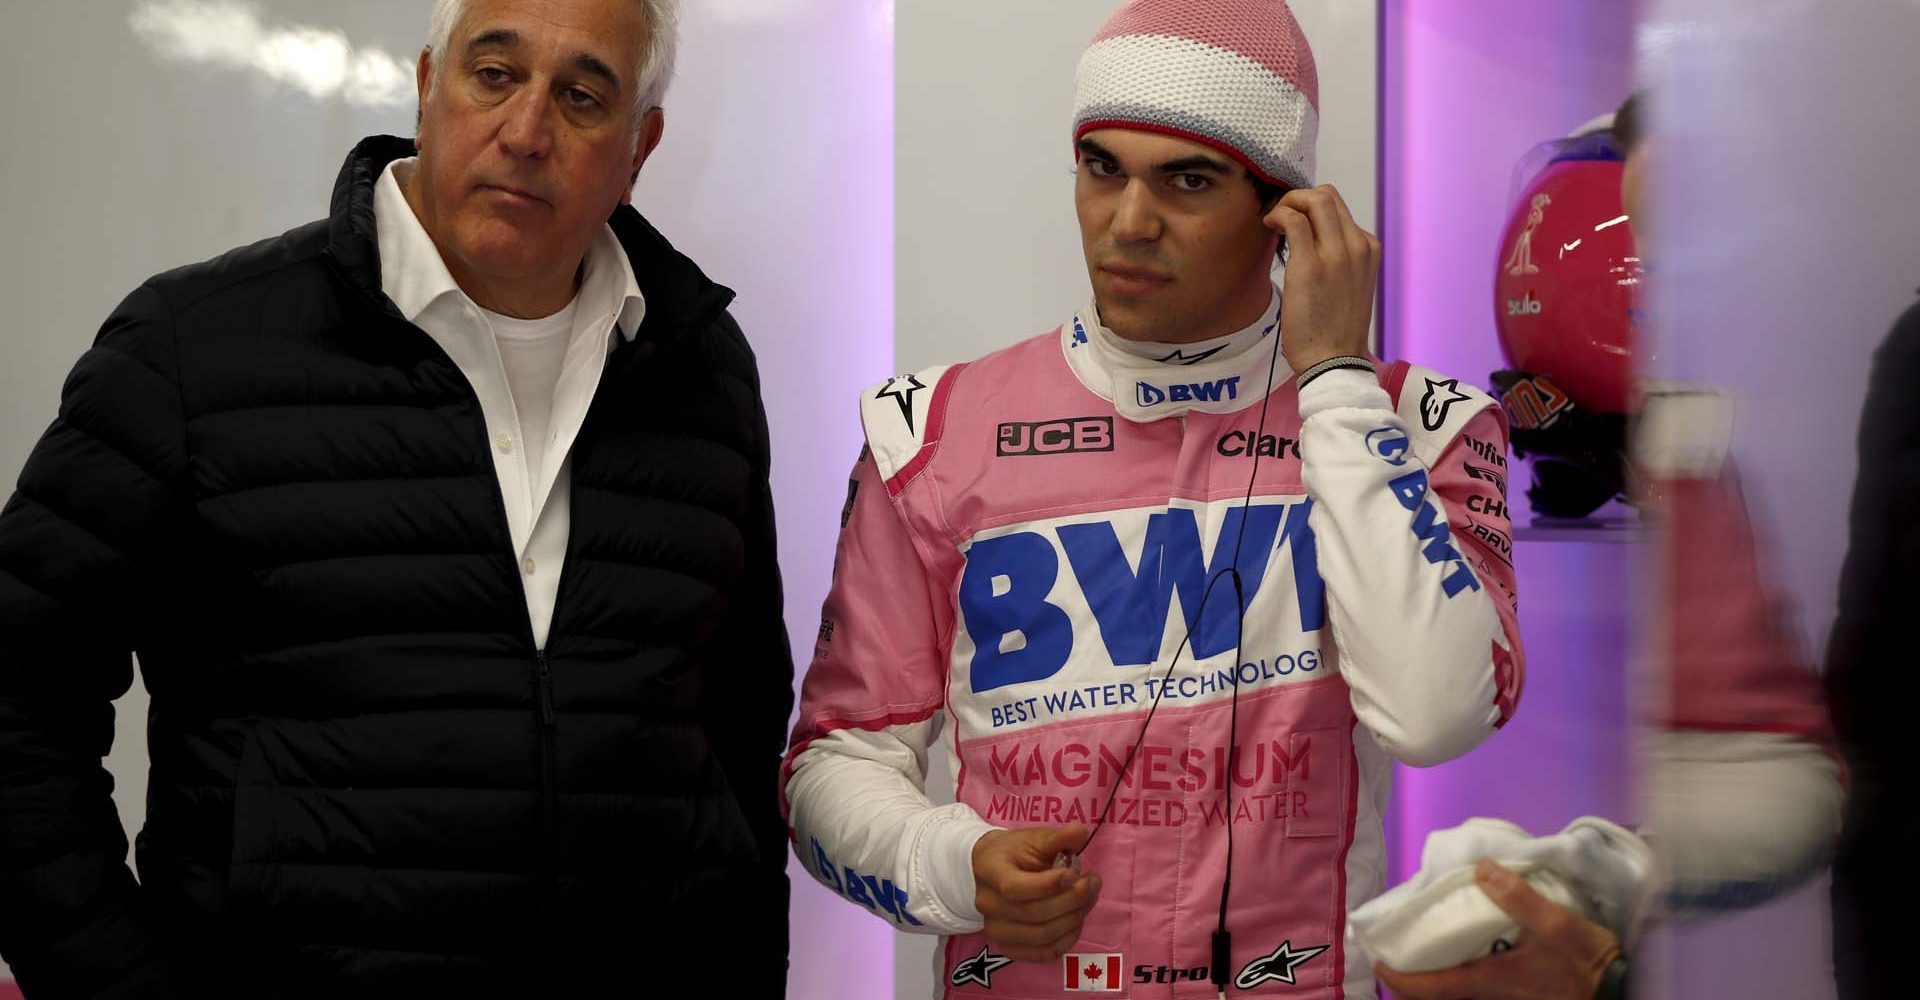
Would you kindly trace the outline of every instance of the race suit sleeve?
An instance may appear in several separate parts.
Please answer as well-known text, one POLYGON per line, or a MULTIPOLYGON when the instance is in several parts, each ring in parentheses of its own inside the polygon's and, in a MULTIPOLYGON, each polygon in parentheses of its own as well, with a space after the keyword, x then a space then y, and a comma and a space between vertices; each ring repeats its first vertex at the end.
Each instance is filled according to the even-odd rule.
POLYGON ((1756 905, 1802 884, 1826 866, 1839 831, 1846 789, 1818 679, 1790 622, 1795 614, 1789 593, 1764 556, 1766 535, 1753 520, 1735 461, 1727 454, 1733 421, 1732 400, 1706 387, 1649 382, 1642 403, 1634 458, 1646 483, 1645 509, 1653 513, 1664 613, 1658 622, 1668 698, 1663 725, 1648 734, 1643 766, 1650 826, 1642 831, 1661 853, 1669 878, 1666 899, 1669 917, 1691 918, 1756 905))
POLYGON ((126 864, 127 840, 112 798, 112 779, 101 763, 113 740, 113 702, 132 685, 132 661, 158 588, 156 547, 169 537, 187 464, 169 310, 158 293, 144 286, 117 308, 65 384, 57 418, 35 446, 0 517, 0 901, 0 950, 27 996, 128 998, 172 995, 176 988, 139 887, 126 864))
POLYGON ((981 930, 971 863, 974 842, 993 828, 966 804, 935 805, 924 792, 927 753, 940 727, 946 673, 941 636, 951 632, 951 610, 929 583, 925 563, 870 454, 863 452, 854 472, 818 643, 802 689, 801 710, 788 752, 785 791, 796 852, 807 869, 827 887, 906 930, 946 935, 981 930))
POLYGON ((1669 918, 1691 919, 1759 905, 1802 885, 1821 872, 1832 859, 1846 794, 1836 762, 1822 747, 1792 734, 1748 731, 1671 730, 1649 734, 1643 755, 1649 823, 1640 831, 1661 855, 1668 878, 1663 900, 1669 918))
POLYGON ((1335 370, 1316 379, 1300 392, 1302 477, 1313 506, 1310 514, 1341 673, 1350 688, 1354 712, 1386 751, 1411 766, 1430 766, 1458 757, 1479 744, 1511 716, 1520 692, 1523 670, 1504 491, 1505 415, 1482 394, 1463 392, 1453 380, 1432 381, 1420 404, 1425 431, 1410 426, 1372 375, 1358 370, 1335 370))

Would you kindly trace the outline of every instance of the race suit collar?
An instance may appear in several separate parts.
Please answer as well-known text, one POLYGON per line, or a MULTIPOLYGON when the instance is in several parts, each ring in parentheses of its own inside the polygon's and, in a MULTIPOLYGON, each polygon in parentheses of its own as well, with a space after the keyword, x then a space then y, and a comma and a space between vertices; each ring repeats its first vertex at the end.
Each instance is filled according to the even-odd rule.
POLYGON ((1183 344, 1123 339, 1103 324, 1090 332, 1107 339, 1116 349, 1139 358, 1165 364, 1189 366, 1209 360, 1231 357, 1251 348, 1274 330, 1274 321, 1279 309, 1279 297, 1276 289, 1265 310, 1252 324, 1233 333, 1201 341, 1183 344))
MULTIPOLYGON (((1090 302, 1062 328, 1062 349, 1070 368, 1086 388, 1112 403, 1121 415, 1134 422, 1149 422, 1193 411, 1217 413, 1233 412, 1258 401, 1265 386, 1268 363, 1281 338, 1271 335, 1277 330, 1280 300, 1278 289, 1258 322, 1239 332, 1197 344, 1184 345, 1184 359, 1163 360, 1177 345, 1143 345, 1123 341, 1101 324, 1095 302, 1090 302)), ((1274 379, 1277 386, 1292 375, 1284 360, 1275 359, 1274 379)))

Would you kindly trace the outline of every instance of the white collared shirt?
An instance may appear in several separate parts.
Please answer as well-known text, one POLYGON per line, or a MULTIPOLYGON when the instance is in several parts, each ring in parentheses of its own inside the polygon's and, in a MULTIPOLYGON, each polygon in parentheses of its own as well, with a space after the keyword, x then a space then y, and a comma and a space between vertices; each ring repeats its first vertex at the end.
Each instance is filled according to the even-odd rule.
MULTIPOLYGON (((570 449, 583 423, 618 333, 631 341, 645 315, 645 303, 626 255, 610 228, 604 228, 585 258, 579 291, 568 307, 573 318, 545 419, 523 420, 492 320, 460 289, 403 194, 402 182, 418 161, 410 157, 390 163, 376 184, 374 204, 383 289, 405 318, 432 336, 468 380, 480 401, 537 648, 546 646, 570 531, 570 449), (532 451, 540 460, 530 462, 525 431, 543 423, 545 430, 532 451)), ((545 400, 529 398, 521 404, 545 409, 545 400)))

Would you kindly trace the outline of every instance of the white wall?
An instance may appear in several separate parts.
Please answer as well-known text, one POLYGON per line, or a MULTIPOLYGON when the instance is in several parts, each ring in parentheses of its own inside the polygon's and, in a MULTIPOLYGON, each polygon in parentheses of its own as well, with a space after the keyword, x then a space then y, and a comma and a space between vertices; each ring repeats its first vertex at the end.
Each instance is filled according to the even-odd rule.
MULTIPOLYGON (((897 265, 896 367, 904 372, 937 363, 969 359, 1059 325, 1090 296, 1073 207, 1072 103, 1074 70, 1081 54, 1119 0, 897 0, 896 113, 897 265)), ((1362 227, 1376 227, 1376 0, 1290 0, 1318 60, 1321 99, 1318 180, 1339 187, 1362 227)), ((900 935, 896 943, 895 995, 904 1000, 933 996, 937 982, 933 937, 900 935)), ((929 783, 936 800, 951 801, 952 782, 938 753, 929 783)))
MULTIPOLYGON (((352 142, 369 133, 412 134, 411 61, 424 40, 431 0, 163 0, 160 11, 226 11, 268 33, 303 26, 334 33, 357 50, 382 49, 404 72, 400 101, 354 105, 338 90, 315 97, 289 79, 325 92, 324 62, 264 60, 231 29, 206 40, 214 61, 168 60, 135 35, 135 0, 3 0, 6 30, 0 33, 0 133, 8 137, 0 162, 0 300, 8 304, 0 336, 0 480, 10 487, 29 449, 52 418, 63 378, 113 306, 145 277, 324 216, 336 172, 352 142)), ((837 513, 859 438, 852 401, 858 388, 891 371, 891 4, 886 0, 686 0, 679 80, 669 98, 667 139, 643 174, 635 203, 680 247, 741 296, 734 309, 759 355, 775 445, 774 481, 792 637, 797 651, 810 649, 830 569, 837 513)), ((885 931, 847 918, 845 905, 796 869, 791 988, 794 997, 879 997, 889 990, 885 931)), ((145 695, 138 688, 119 702, 119 731, 110 764, 123 819, 131 832, 143 822, 145 695)))

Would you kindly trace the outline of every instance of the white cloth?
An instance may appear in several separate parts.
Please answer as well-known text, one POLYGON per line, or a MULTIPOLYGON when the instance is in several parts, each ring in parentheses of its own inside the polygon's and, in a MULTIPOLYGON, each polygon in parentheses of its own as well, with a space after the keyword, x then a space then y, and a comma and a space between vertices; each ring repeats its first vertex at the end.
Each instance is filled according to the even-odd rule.
POLYGON ((1540 894, 1613 931, 1625 947, 1632 944, 1656 891, 1655 858, 1649 846, 1632 832, 1598 817, 1579 817, 1557 834, 1536 838, 1508 821, 1475 817, 1456 827, 1430 833, 1423 849, 1421 868, 1413 877, 1354 910, 1347 920, 1347 947, 1399 971, 1420 972, 1453 967, 1489 954, 1496 942, 1514 943, 1519 928, 1476 884, 1472 868, 1480 859, 1493 859, 1521 874, 1540 894))
POLYGON ((383 289, 405 318, 433 337, 467 379, 479 400, 504 501, 515 558, 519 561, 535 646, 546 646, 570 530, 569 452, 595 394, 616 331, 631 340, 644 317, 645 303, 626 255, 610 228, 604 228, 585 257, 570 328, 554 389, 538 470, 526 460, 527 429, 517 411, 514 390, 496 335, 483 310, 457 286, 433 242, 406 201, 401 186, 418 160, 410 158, 391 163, 376 185, 374 204, 383 289))

